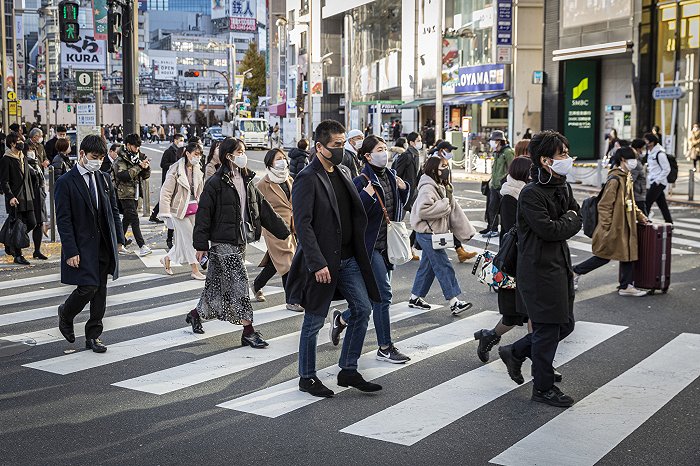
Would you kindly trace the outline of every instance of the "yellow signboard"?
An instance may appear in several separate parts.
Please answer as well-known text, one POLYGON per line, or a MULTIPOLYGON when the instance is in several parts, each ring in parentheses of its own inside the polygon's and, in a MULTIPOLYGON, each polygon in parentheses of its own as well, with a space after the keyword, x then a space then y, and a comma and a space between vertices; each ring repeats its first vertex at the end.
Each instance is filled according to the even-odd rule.
POLYGON ((8 102, 8 106, 9 116, 16 116, 17 114, 17 102, 13 101, 9 101, 11 102, 8 102))
POLYGON ((7 96, 8 100, 16 100, 16 93, 13 91, 8 91, 8 92, 7 96))

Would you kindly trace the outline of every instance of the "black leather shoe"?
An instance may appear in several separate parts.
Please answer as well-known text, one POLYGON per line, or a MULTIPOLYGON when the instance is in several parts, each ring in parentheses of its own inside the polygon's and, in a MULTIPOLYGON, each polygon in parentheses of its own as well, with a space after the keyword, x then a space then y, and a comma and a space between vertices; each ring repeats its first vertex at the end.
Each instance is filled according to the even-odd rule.
POLYGON ((524 378, 521 370, 524 359, 519 359, 513 355, 512 345, 505 346, 501 346, 498 351, 501 359, 506 365, 510 378, 519 385, 524 384, 524 378))
POLYGON ((24 257, 20 255, 21 256, 17 256, 14 258, 14 262, 15 264, 24 265, 30 265, 30 261, 29 263, 24 257))
POLYGON ((48 260, 48 257, 44 255, 39 251, 35 251, 33 254, 33 258, 35 259, 44 260, 48 260))
POLYGON ((489 361, 489 352, 494 346, 500 342, 501 338, 502 337, 498 336, 494 330, 482 329, 474 333, 474 338, 480 342, 477 349, 477 355, 480 360, 485 363, 489 361))
POLYGON ((382 386, 371 382, 365 381, 359 372, 342 369, 338 374, 337 384, 342 387, 352 387, 364 392, 374 392, 382 390, 382 386))
POLYGON ((87 339, 85 345, 87 350, 88 349, 92 349, 93 352, 98 353, 104 353, 107 351, 107 347, 98 339, 87 339))
POLYGON ((557 387, 553 385, 549 390, 545 391, 536 390, 533 385, 532 399, 534 401, 543 403, 557 407, 563 407, 567 408, 574 404, 574 399, 566 395, 557 387))
POLYGON ((262 339, 262 334, 256 331, 251 334, 247 335, 241 335, 241 346, 249 346, 253 348, 260 349, 270 346, 266 341, 262 339))
POLYGON ((334 396, 334 392, 326 387, 317 377, 309 378, 305 378, 301 377, 299 381, 299 389, 300 391, 308 393, 313 396, 329 398, 334 396))
POLYGON ((152 215, 149 217, 149 221, 153 223, 160 224, 164 223, 164 221, 159 219, 156 217, 152 215))
POLYGON ((194 333, 199 334, 203 334, 205 333, 203 328, 202 325, 201 319, 197 313, 197 317, 193 317, 192 314, 188 313, 186 317, 186 323, 191 324, 193 332, 194 333))
POLYGON ((58 313, 59 319, 58 326, 61 333, 64 337, 69 343, 75 343, 75 337, 73 323, 68 321, 64 319, 63 314, 64 304, 60 304, 58 308, 58 313))

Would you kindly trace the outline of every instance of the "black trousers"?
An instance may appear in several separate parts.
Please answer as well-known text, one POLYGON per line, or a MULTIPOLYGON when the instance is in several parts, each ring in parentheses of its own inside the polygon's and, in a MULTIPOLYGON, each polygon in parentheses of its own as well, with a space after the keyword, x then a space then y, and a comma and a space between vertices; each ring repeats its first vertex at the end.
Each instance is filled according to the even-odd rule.
POLYGON ((491 188, 489 191, 489 197, 487 207, 487 218, 488 216, 487 227, 492 231, 498 231, 499 223, 499 218, 498 220, 501 197, 499 190, 491 188))
POLYGON ((157 217, 159 213, 159 201, 152 210, 151 216, 153 217, 157 217))
POLYGON ((646 201, 636 201, 636 203, 637 207, 643 212, 645 216, 648 216, 648 210, 647 206, 646 201))
POLYGON ((107 286, 107 280, 109 271, 114 267, 112 254, 105 242, 101 239, 100 244, 100 250, 98 259, 99 263, 99 286, 91 286, 81 285, 76 288, 66 300, 64 304, 63 316, 67 321, 72 322, 77 315, 90 303, 90 317, 85 326, 85 339, 94 339, 99 337, 103 330, 102 320, 104 316, 106 308, 107 286))
POLYGON ((532 327, 533 331, 514 343, 512 344, 514 356, 523 359, 527 357, 531 359, 532 363, 534 382, 534 388, 541 391, 548 391, 555 383, 553 363, 558 344, 564 338, 573 332, 575 323, 571 315, 568 322, 562 324, 540 323, 532 322, 532 327))
POLYGON ((649 211, 655 202, 656 202, 663 216, 666 223, 672 223, 672 219, 665 196, 664 190, 666 186, 661 184, 653 183, 647 191, 646 198, 646 206, 649 211))
MULTIPOLYGON (((268 259, 268 261, 255 279, 253 283, 253 291, 256 292, 262 289, 277 272, 277 271, 272 260, 268 259)), ((282 279, 283 286, 286 290, 287 274, 283 274, 282 279)))
MULTIPOLYGON (((576 274, 584 275, 609 263, 610 259, 605 259, 595 256, 593 256, 581 263, 574 266, 573 269, 576 274)), ((634 283, 634 262, 620 262, 620 275, 619 283, 621 289, 625 289, 634 283)))
MULTIPOLYGON (((17 218, 23 222, 27 228, 27 232, 33 231, 37 225, 35 215, 33 211, 23 211, 21 212, 17 212, 17 218)), ((7 254, 16 257, 22 256, 22 250, 16 250, 11 247, 5 246, 5 250, 7 254)), ((7 209, 8 212, 12 212, 13 210, 7 209)))
POLYGON ((123 210, 123 231, 125 235, 128 230, 129 226, 131 226, 135 241, 140 248, 145 244, 140 228, 139 218, 137 210, 137 201, 129 199, 121 199, 121 202, 123 210))

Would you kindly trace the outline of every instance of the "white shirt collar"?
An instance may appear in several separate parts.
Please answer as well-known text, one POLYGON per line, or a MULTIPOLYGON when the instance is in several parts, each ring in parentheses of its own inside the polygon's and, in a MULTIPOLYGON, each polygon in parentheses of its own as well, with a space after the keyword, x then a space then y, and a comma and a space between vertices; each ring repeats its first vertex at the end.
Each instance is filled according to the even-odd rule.
POLYGON ((81 175, 82 176, 83 176, 90 173, 82 164, 78 163, 76 165, 78 170, 81 175))

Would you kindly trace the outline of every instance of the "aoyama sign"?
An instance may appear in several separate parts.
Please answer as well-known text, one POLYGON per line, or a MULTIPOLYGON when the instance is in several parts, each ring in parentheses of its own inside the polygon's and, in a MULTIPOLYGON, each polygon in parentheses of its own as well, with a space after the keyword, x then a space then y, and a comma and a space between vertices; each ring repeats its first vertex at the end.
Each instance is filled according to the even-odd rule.
POLYGON ((490 64, 485 65, 466 67, 459 67, 458 80, 455 87, 455 93, 461 93, 483 92, 498 91, 507 91, 505 65, 501 64, 490 64))

